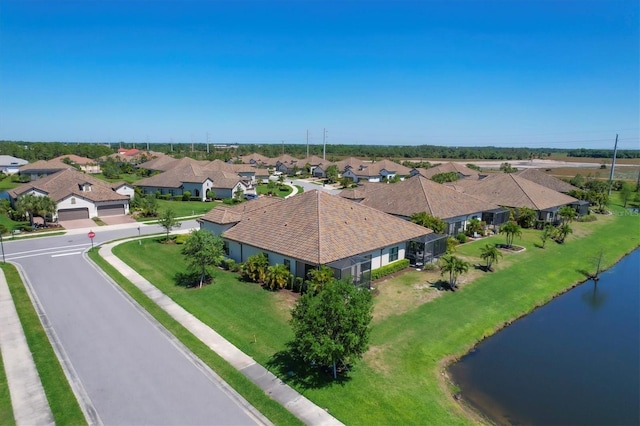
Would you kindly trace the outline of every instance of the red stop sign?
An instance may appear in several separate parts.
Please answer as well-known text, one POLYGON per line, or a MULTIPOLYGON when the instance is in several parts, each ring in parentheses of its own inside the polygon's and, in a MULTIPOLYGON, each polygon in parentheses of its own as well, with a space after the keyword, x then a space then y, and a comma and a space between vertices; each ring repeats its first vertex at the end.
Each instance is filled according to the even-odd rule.
POLYGON ((91 231, 88 233, 88 237, 91 239, 93 239, 95 236, 95 232, 91 231))

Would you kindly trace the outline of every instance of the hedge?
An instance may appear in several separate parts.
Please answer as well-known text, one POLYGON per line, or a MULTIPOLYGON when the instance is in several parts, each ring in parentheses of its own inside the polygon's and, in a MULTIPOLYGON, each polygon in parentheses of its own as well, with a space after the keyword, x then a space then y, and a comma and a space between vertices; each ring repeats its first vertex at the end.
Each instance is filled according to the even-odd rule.
POLYGON ((380 268, 376 269, 371 272, 371 279, 376 280, 383 277, 399 271, 409 267, 409 259, 403 259, 384 266, 380 268))

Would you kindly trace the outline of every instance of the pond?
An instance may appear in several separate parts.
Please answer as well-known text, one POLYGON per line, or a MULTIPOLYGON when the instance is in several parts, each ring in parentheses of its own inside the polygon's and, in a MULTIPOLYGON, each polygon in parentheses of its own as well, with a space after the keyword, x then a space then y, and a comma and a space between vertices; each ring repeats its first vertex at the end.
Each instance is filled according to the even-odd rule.
POLYGON ((637 249, 609 270, 601 274, 599 282, 589 281, 562 295, 483 342, 471 353, 449 368, 450 376, 461 389, 463 400, 499 424, 590 425, 631 425, 640 423, 640 249, 637 249))

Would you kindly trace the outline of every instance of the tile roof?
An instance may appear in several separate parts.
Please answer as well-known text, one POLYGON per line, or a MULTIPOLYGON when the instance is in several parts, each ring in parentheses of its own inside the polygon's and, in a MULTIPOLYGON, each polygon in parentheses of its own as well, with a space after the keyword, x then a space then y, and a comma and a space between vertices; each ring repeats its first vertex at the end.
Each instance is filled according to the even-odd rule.
POLYGON ((492 202, 505 207, 527 207, 536 210, 543 210, 570 204, 577 201, 576 199, 536 183, 512 173, 497 173, 489 175, 485 178, 478 181, 472 181, 463 179, 457 181, 450 186, 479 198, 492 202))
POLYGON ((243 215, 252 211, 262 209, 274 203, 282 202, 283 198, 275 197, 262 196, 254 200, 248 201, 232 206, 221 204, 216 207, 200 218, 200 220, 220 224, 226 224, 238 222, 242 219, 243 215))
POLYGON ((22 166, 28 164, 28 161, 20 158, 15 157, 8 155, 0 155, 0 165, 5 166, 22 166))
POLYGON ((68 155, 62 155, 52 159, 52 160, 56 160, 62 162, 66 158, 67 158, 73 163, 80 165, 90 165, 97 164, 97 161, 89 158, 79 156, 77 155, 72 154, 68 155))
POLYGON ((425 212, 433 216, 444 219, 470 215, 499 208, 496 204, 459 192, 454 189, 432 181, 420 175, 417 175, 403 181, 391 184, 368 184, 361 204, 395 215, 409 217, 414 213, 425 212))
POLYGON ((170 169, 172 164, 179 160, 168 155, 161 155, 140 164, 136 167, 151 170, 165 171, 170 169))
POLYGON ((366 164, 365 162, 357 158, 353 157, 349 157, 349 158, 339 161, 335 163, 337 166, 340 173, 341 173, 345 171, 347 167, 349 167, 354 170, 358 170, 361 166, 366 164))
POLYGON ((70 168, 15 188, 9 192, 12 197, 16 198, 34 189, 47 194, 52 199, 57 202, 71 195, 75 195, 95 202, 106 201, 129 200, 128 196, 119 194, 112 189, 111 184, 74 169, 70 168), (87 183, 91 185, 91 191, 82 191, 81 187, 87 183))
POLYGON ((433 232, 430 230, 382 212, 318 190, 313 190, 246 213, 238 224, 222 234, 225 238, 306 262, 312 264, 324 264, 401 243, 433 232))
POLYGON ((452 162, 447 162, 431 168, 427 169, 418 169, 421 175, 427 178, 431 179, 434 175, 442 173, 446 173, 455 172, 465 177, 463 178, 479 179, 480 177, 479 173, 475 170, 469 168, 461 164, 452 162))
POLYGON ((58 159, 47 160, 39 160, 35 162, 24 165, 19 168, 20 172, 33 171, 48 171, 53 172, 61 170, 73 168, 73 166, 65 163, 58 159))
POLYGON ((240 157, 241 161, 245 164, 250 164, 251 160, 252 160, 259 165, 262 164, 271 164, 271 163, 275 164, 275 161, 272 161, 273 159, 257 153, 252 153, 252 154, 240 157))
POLYGON ((360 166, 351 170, 358 176, 363 176, 370 177, 379 176, 382 170, 393 172, 398 175, 403 176, 410 175, 411 169, 407 167, 387 159, 382 160, 378 161, 372 163, 362 162, 360 166))
POLYGON ((202 183, 209 179, 213 182, 213 188, 223 189, 229 189, 235 187, 242 179, 236 172, 232 171, 233 167, 223 162, 214 162, 198 161, 185 157, 172 163, 171 162, 168 170, 159 174, 141 180, 135 183, 136 186, 158 187, 169 188, 179 188, 184 182, 193 183, 202 183))
POLYGON ((541 185, 559 192, 567 193, 573 190, 578 190, 578 188, 553 176, 550 175, 539 169, 533 168, 527 168, 515 173, 517 175, 541 185))

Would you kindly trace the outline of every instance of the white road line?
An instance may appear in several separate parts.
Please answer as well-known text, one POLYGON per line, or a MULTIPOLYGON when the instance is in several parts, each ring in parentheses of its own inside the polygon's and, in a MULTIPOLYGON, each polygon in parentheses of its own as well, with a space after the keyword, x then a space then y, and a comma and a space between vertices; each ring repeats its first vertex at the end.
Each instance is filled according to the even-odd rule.
MULTIPOLYGON (((65 253, 66 252, 76 251, 79 249, 75 248, 69 248, 71 249, 57 250, 51 250, 47 252, 39 253, 28 254, 21 256, 16 256, 12 254, 8 254, 6 255, 7 259, 11 260, 27 258, 32 257, 42 256, 46 256, 65 253)), ((27 253, 29 252, 24 252, 27 253)))
POLYGON ((27 251, 10 253, 12 254, 10 255, 19 255, 28 253, 32 253, 42 251, 54 251, 58 249, 63 249, 63 250, 72 248, 77 247, 82 247, 91 245, 91 243, 82 243, 84 244, 79 244, 62 246, 54 247, 50 247, 39 249, 35 249, 27 251))
POLYGON ((51 255, 52 259, 54 257, 68 256, 73 255, 77 255, 83 253, 81 252, 74 252, 70 253, 67 253, 51 255))

